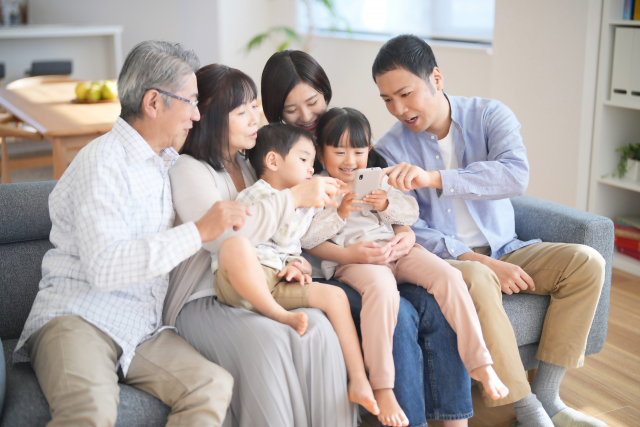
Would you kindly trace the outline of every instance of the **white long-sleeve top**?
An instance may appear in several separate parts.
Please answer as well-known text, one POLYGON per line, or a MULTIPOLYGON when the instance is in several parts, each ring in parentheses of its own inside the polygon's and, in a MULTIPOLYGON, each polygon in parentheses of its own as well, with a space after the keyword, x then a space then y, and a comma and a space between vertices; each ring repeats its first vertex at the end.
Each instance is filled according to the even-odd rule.
MULTIPOLYGON (((302 248, 310 249, 328 240, 342 247, 346 247, 361 241, 373 241, 382 245, 388 243, 395 235, 392 225, 412 225, 419 219, 419 211, 417 201, 413 198, 390 186, 386 177, 379 189, 386 191, 389 204, 385 211, 354 211, 345 221, 338 215, 336 207, 326 207, 314 216, 307 232, 301 239, 302 248)), ((324 259, 321 266, 322 272, 327 280, 332 277, 338 264, 324 259)), ((334 199, 340 204, 344 195, 338 195, 334 199)), ((328 176, 325 170, 320 176, 328 176)))
POLYGON ((76 314, 100 329, 115 341, 123 350, 119 363, 125 375, 138 345, 163 329, 162 312, 169 279, 169 272, 181 262, 197 252, 202 245, 199 233, 193 221, 171 229, 175 216, 168 173, 179 154, 170 147, 157 155, 139 133, 119 117, 111 131, 93 141, 80 151, 55 187, 49 198, 49 208, 52 225, 50 240, 54 246, 43 258, 42 269, 43 277, 35 300, 14 354, 14 361, 29 361, 23 345, 33 332, 57 316, 76 314))
MULTIPOLYGON (((322 209, 300 207, 295 209, 295 217, 285 224, 283 224, 271 238, 264 242, 256 245, 257 254, 261 264, 278 270, 282 270, 287 262, 291 262, 300 256, 301 252, 301 244, 300 239, 307 231, 314 215, 322 209)), ((260 179, 253 185, 240 192, 236 200, 250 207, 280 192, 274 188, 264 180, 260 179)))
MULTIPOLYGON (((189 265, 185 275, 173 274, 165 307, 165 320, 171 325, 184 304, 199 298, 215 295, 213 271, 217 269, 217 255, 223 242, 228 238, 234 236, 244 236, 255 246, 266 241, 280 228, 295 218, 295 209, 293 196, 290 190, 285 190, 261 200, 249 208, 252 216, 247 216, 243 227, 235 232, 231 227, 224 231, 218 238, 203 244, 196 263, 189 265)), ((176 215, 176 225, 185 222, 198 220, 218 201, 235 201, 239 194, 227 170, 216 171, 204 161, 200 161, 188 155, 181 155, 169 173, 176 215)), ((243 155, 237 152, 236 159, 241 169, 245 187, 249 187, 256 182, 255 173, 243 155)))

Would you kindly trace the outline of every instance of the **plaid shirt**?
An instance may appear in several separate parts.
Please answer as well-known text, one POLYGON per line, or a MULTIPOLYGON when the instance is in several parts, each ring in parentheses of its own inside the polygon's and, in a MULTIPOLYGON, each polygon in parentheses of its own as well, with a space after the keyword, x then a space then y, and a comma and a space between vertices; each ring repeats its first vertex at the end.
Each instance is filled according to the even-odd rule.
POLYGON ((123 352, 116 369, 121 366, 125 375, 139 344, 162 330, 162 308, 168 285, 168 273, 181 262, 198 251, 203 243, 193 222, 172 229, 174 214, 168 171, 179 155, 172 148, 164 149, 158 156, 136 130, 119 117, 110 132, 98 138, 82 149, 55 187, 49 198, 49 207, 52 224, 50 239, 54 246, 44 257, 42 267, 43 277, 35 300, 14 354, 14 361, 29 361, 24 345, 32 333, 57 316, 78 315, 108 335, 121 347, 123 352))
MULTIPOLYGON (((295 220, 281 228, 268 241, 256 246, 257 254, 260 260, 261 264, 278 270, 282 270, 287 262, 294 258, 298 258, 301 253, 301 244, 300 240, 308 229, 314 215, 323 209, 307 208, 296 208, 296 213, 295 220)), ((260 179, 253 185, 242 191, 235 200, 248 206, 252 206, 260 201, 277 193, 278 191, 270 186, 266 181, 260 179)))

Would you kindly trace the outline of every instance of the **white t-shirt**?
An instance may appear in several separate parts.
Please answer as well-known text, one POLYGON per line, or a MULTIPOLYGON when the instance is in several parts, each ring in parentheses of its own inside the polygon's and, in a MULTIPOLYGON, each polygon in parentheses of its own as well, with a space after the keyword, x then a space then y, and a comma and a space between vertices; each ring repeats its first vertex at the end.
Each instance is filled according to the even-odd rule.
MULTIPOLYGON (((489 243, 471 215, 464 199, 452 199, 455 218, 456 223, 457 239, 470 248, 489 246, 489 243)), ((452 136, 452 131, 453 121, 446 137, 438 141, 439 150, 442 156, 443 162, 446 169, 457 169, 459 168, 452 136)))

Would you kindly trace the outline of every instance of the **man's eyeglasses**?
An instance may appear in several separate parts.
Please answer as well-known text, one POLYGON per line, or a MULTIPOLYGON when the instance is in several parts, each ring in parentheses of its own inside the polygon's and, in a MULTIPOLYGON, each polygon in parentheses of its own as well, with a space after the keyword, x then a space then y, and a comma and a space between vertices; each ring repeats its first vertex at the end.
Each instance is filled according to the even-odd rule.
POLYGON ((168 92, 157 88, 150 88, 145 90, 155 90, 160 93, 179 100, 182 101, 186 102, 190 104, 192 108, 196 108, 199 102, 198 100, 195 101, 184 98, 168 92))

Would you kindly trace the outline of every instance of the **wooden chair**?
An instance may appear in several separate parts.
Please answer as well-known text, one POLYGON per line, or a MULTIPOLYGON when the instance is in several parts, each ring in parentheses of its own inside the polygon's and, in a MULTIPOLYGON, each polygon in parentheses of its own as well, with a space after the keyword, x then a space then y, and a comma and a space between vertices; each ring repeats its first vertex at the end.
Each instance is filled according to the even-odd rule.
POLYGON ((15 117, 11 116, 0 119, 0 167, 1 183, 11 183, 11 170, 39 167, 53 164, 53 159, 51 151, 51 145, 45 141, 40 133, 28 131, 15 126, 18 122, 15 117), (19 138, 19 140, 8 144, 7 137, 14 138, 19 138), (8 125, 9 122, 14 122, 14 126, 8 125))

